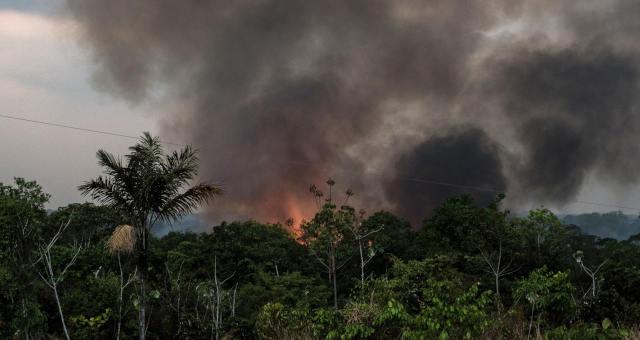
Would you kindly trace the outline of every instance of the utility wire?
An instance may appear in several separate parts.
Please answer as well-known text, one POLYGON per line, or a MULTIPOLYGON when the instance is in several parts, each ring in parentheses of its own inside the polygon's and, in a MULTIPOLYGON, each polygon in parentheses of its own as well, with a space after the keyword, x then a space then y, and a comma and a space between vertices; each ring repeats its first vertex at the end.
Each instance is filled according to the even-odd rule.
MULTIPOLYGON (((100 134, 113 136, 126 138, 138 140, 139 137, 117 133, 80 127, 56 123, 37 120, 24 118, 10 115, 0 114, 0 117, 3 118, 21 121, 39 124, 44 125, 57 127, 70 129, 87 132, 100 134)), ((162 143, 170 145, 179 146, 187 146, 183 144, 169 142, 165 141, 161 141, 162 143)))
MULTIPOLYGON (((101 130, 92 129, 69 125, 68 125, 31 119, 10 115, 0 114, 0 118, 8 119, 32 123, 87 132, 131 139, 138 140, 139 137, 101 130)), ((438 181, 417 178, 401 177, 397 177, 395 178, 406 181, 450 187, 455 188, 497 193, 504 193, 504 190, 497 190, 493 189, 462 185, 438 181)), ((603 203, 576 200, 569 203, 574 203, 591 205, 612 208, 640 211, 640 208, 636 208, 603 203)), ((165 141, 161 141, 162 143, 175 146, 187 146, 186 144, 174 143, 165 141)), ((304 164, 308 164, 311 162, 298 161, 290 160, 285 162, 304 164)))
POLYGON ((431 184, 436 185, 445 186, 462 189, 468 189, 472 190, 489 192, 498 193, 504 193, 504 190, 498 190, 471 186, 461 185, 443 182, 416 178, 408 178, 400 177, 400 179, 407 181, 411 181, 421 183, 431 184))
POLYGON ((636 208, 623 206, 613 205, 595 202, 576 200, 577 201, 572 201, 570 202, 577 203, 591 205, 604 207, 631 210, 640 211, 640 208, 636 208))

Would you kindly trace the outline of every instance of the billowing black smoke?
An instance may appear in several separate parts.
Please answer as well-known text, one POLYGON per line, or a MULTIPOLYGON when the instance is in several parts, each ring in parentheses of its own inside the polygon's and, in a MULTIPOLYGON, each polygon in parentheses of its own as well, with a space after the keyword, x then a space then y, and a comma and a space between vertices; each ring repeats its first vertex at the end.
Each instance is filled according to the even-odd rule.
POLYGON ((389 199, 397 204, 397 211, 415 223, 419 223, 425 216, 425 207, 434 207, 452 195, 466 194, 474 197, 479 204, 487 204, 506 188, 506 183, 502 173, 502 167, 499 147, 491 141, 484 131, 476 128, 455 130, 442 137, 434 137, 427 140, 399 159, 396 166, 396 172, 400 178, 396 180, 387 187, 389 199), (424 179, 447 179, 448 183, 424 180, 424 179), (431 185, 425 188, 425 183, 431 185))
POLYGON ((638 136, 640 120, 638 102, 638 58, 621 53, 617 53, 598 45, 572 45, 569 49, 565 48, 555 51, 532 51, 524 49, 505 59, 495 61, 495 68, 500 75, 496 77, 495 96, 502 95, 506 114, 524 147, 523 162, 518 170, 518 186, 532 198, 538 200, 552 199, 561 202, 575 197, 589 171, 598 171, 603 177, 624 183, 636 180, 640 164, 638 136))
POLYGON ((635 182, 638 177, 638 139, 640 128, 638 110, 638 46, 640 7, 629 1, 535 2, 447 0, 426 1, 412 0, 240 1, 66 0, 66 8, 78 24, 82 42, 90 48, 97 64, 96 85, 135 103, 161 93, 173 115, 165 121, 165 138, 191 142, 202 149, 202 177, 222 183, 230 194, 213 209, 222 218, 250 217, 282 220, 291 215, 308 216, 314 203, 305 188, 334 175, 340 187, 352 186, 359 195, 357 204, 371 209, 391 205, 414 220, 424 215, 447 194, 470 193, 482 201, 495 194, 463 187, 504 190, 515 200, 562 203, 575 197, 588 173, 615 182, 635 182), (408 182, 413 176, 425 181, 408 182), (460 186, 437 185, 436 181, 460 186))

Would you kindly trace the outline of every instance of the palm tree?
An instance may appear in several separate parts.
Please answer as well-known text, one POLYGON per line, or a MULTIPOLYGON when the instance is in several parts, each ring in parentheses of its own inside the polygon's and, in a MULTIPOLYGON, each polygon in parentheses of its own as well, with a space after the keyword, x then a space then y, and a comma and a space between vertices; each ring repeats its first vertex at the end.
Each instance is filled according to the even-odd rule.
POLYGON ((157 221, 174 222, 179 218, 194 211, 197 207, 224 192, 218 187, 204 182, 188 187, 189 183, 197 174, 199 162, 195 150, 188 146, 170 154, 165 154, 159 139, 145 132, 138 142, 129 148, 130 153, 123 158, 102 150, 97 151, 98 164, 104 168, 104 175, 84 183, 79 188, 83 195, 88 195, 98 202, 114 208, 122 214, 133 228, 135 235, 132 239, 135 244, 133 248, 137 256, 137 270, 140 276, 139 340, 144 340, 146 332, 145 317, 146 299, 145 288, 148 270, 147 261, 150 232, 157 221))

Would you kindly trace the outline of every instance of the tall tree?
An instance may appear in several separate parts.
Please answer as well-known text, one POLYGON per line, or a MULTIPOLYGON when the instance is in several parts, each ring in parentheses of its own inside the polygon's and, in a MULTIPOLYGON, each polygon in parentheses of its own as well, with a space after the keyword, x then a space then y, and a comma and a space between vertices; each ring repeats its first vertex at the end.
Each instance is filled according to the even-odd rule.
MULTIPOLYGON (((354 208, 344 205, 338 209, 333 202, 331 190, 335 182, 330 178, 327 182, 329 189, 329 194, 324 203, 320 211, 316 214, 312 220, 301 225, 303 232, 301 239, 304 243, 308 245, 311 252, 319 263, 326 269, 329 277, 329 282, 333 287, 333 297, 334 307, 338 309, 337 292, 337 272, 350 260, 353 255, 353 233, 356 217, 354 208)), ((324 194, 313 185, 309 189, 316 198, 316 202, 319 206, 324 194)), ((352 193, 348 189, 345 204, 352 193)))
MULTIPOLYGON (((0 279, 0 298, 5 298, 10 301, 18 301, 19 307, 19 312, 14 314, 11 333, 19 332, 23 333, 26 339, 30 339, 31 333, 37 332, 41 327, 34 321, 40 319, 33 316, 40 313, 31 290, 31 285, 36 278, 32 270, 35 252, 39 241, 46 218, 46 211, 43 205, 49 200, 50 195, 44 192, 41 186, 34 181, 27 181, 21 178, 14 178, 15 185, 5 185, 0 182, 0 265, 7 270, 2 270, 4 279, 0 279)), ((0 331, 0 336, 5 336, 5 328, 0 331)))
POLYGON ((140 281, 139 339, 144 340, 146 332, 146 321, 145 317, 146 301, 145 285, 147 280, 149 235, 156 222, 161 221, 172 223, 181 217, 194 211, 197 207, 223 192, 221 188, 207 183, 201 183, 188 187, 197 174, 199 163, 196 151, 189 146, 166 155, 159 139, 145 132, 137 144, 129 148, 130 152, 123 159, 103 150, 97 152, 98 163, 104 170, 104 175, 84 183, 79 188, 83 195, 89 195, 95 200, 119 211, 133 227, 135 234, 135 251, 137 255, 140 281))

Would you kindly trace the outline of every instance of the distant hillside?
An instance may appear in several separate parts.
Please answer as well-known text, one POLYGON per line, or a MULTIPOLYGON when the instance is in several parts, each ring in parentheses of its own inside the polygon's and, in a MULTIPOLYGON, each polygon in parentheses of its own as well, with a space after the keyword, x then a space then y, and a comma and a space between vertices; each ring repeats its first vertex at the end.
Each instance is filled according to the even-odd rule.
POLYGON ((636 215, 626 215, 619 211, 605 213, 594 213, 574 215, 565 215, 562 219, 565 223, 579 226, 584 233, 595 235, 605 238, 613 238, 619 240, 626 240, 631 236, 640 233, 640 218, 636 215))
MULTIPOLYGON (((578 226, 584 233, 598 236, 602 238, 613 238, 619 240, 625 240, 632 236, 640 233, 640 218, 636 215, 623 214, 620 210, 606 213, 593 213, 559 216, 564 223, 578 226)), ((155 225, 153 233, 156 237, 161 237, 172 231, 188 231, 198 232, 209 231, 207 224, 198 214, 190 214, 180 220, 172 225, 160 222, 155 225)), ((48 214, 55 210, 47 209, 48 214)), ((521 215, 526 217, 526 214, 521 215)))
POLYGON ((182 232, 184 231, 201 232, 205 231, 210 232, 207 228, 207 224, 201 218, 198 214, 191 214, 182 218, 182 219, 171 225, 161 222, 157 222, 153 229, 153 236, 161 237, 172 231, 177 231, 182 232))
MULTIPOLYGON (((178 221, 172 224, 164 223, 160 221, 156 222, 156 223, 153 229, 152 234, 157 237, 161 237, 172 231, 185 232, 183 231, 201 232, 205 231, 209 232, 210 230, 207 229, 207 224, 201 218, 198 214, 191 214, 184 217, 178 221)), ((47 215, 52 213, 56 210, 50 209, 46 209, 47 215)))

